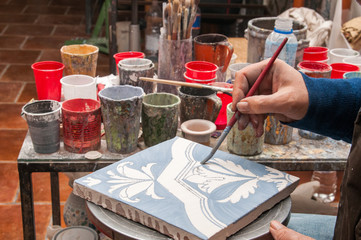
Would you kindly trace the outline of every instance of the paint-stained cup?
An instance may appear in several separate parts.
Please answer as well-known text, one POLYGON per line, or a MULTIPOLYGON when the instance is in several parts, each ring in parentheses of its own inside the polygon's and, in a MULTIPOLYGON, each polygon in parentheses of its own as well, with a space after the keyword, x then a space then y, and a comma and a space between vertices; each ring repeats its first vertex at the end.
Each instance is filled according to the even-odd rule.
MULTIPOLYGON (((128 52, 120 52, 113 55, 113 57, 115 60, 116 65, 117 67, 119 62, 119 61, 124 60, 122 59, 133 58, 144 58, 145 56, 145 54, 141 52, 134 51, 130 51, 128 52)), ((117 72, 119 75, 119 71, 118 66, 117 68, 117 72)))
POLYGON ((117 153, 129 153, 135 151, 137 147, 138 137, 139 133, 142 103, 144 95, 143 88, 126 85, 121 85, 105 88, 98 93, 100 100, 107 147, 109 151, 117 153))
POLYGON ((178 94, 181 100, 180 109, 180 119, 181 123, 191 119, 203 119, 208 120, 214 123, 216 120, 220 111, 222 105, 222 101, 216 94, 216 92, 210 89, 204 89, 185 87, 181 87, 178 94))
POLYGON ((193 119, 186 121, 181 124, 182 136, 187 139, 204 145, 210 145, 210 142, 211 134, 216 131, 216 125, 212 122, 208 120, 200 119, 193 119))
POLYGON ((155 145, 164 141, 175 137, 177 132, 180 100, 178 96, 168 93, 155 93, 144 96, 142 108, 142 126, 144 141, 146 146, 151 146, 155 145))
POLYGON ((63 102, 62 107, 62 116, 63 130, 64 146, 67 151, 77 153, 85 153, 92 150, 97 150, 100 148, 101 128, 101 117, 100 104, 98 101, 91 99, 84 99, 78 98, 76 99, 71 99, 63 102))
MULTIPOLYGON (((264 138, 264 134, 260 137, 255 137, 255 131, 252 125, 248 123, 248 126, 243 130, 239 130, 237 126, 235 126, 232 128, 227 136, 227 150, 231 153, 239 155, 249 156, 256 155, 262 153, 263 149, 264 138)), ((227 105, 227 116, 228 122, 235 113, 231 110, 232 103, 227 105)))
POLYGON ((62 85, 63 94, 64 100, 67 100, 77 98, 92 99, 96 100, 97 98, 97 91, 96 82, 94 78, 90 76, 86 75, 70 75, 62 78, 60 81, 62 85))
POLYGON ((61 85, 60 80, 63 76, 64 64, 54 61, 44 61, 35 63, 31 66, 33 70, 36 86, 38 98, 40 100, 50 100, 61 101, 61 85))
POLYGON ((27 122, 30 134, 35 152, 44 154, 53 153, 59 150, 60 144, 60 115, 61 105, 58 101, 50 100, 41 100, 39 101, 31 102, 27 104, 22 108, 22 112, 27 122))
POLYGON ((361 72, 346 72, 348 73, 344 73, 343 78, 346 79, 357 78, 361 78, 361 72))
POLYGON ((68 45, 64 46, 60 49, 62 61, 65 66, 64 72, 66 76, 67 75, 79 74, 88 75, 94 77, 96 76, 97 61, 98 57, 99 48, 93 45, 85 44, 76 44, 74 45, 68 45))

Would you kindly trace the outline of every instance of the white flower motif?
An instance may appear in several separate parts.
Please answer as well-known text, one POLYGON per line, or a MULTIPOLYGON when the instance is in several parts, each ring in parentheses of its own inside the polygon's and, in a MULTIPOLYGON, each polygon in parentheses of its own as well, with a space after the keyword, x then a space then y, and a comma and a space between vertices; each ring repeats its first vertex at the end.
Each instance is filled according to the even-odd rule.
POLYGON ((100 179, 96 179, 91 177, 88 177, 84 180, 83 181, 86 185, 90 187, 98 184, 102 182, 101 181, 100 179))
POLYGON ((142 171, 137 170, 129 167, 128 165, 133 165, 133 162, 123 162, 125 163, 120 163, 117 167, 118 174, 113 173, 115 172, 109 171, 107 173, 111 179, 115 180, 109 180, 108 183, 112 183, 116 185, 110 186, 109 192, 111 193, 116 190, 120 188, 119 197, 129 202, 139 202, 139 198, 132 198, 135 196, 143 192, 147 195, 155 199, 163 199, 155 194, 154 187, 154 177, 151 171, 151 167, 156 163, 150 163, 145 166, 141 168, 142 171))

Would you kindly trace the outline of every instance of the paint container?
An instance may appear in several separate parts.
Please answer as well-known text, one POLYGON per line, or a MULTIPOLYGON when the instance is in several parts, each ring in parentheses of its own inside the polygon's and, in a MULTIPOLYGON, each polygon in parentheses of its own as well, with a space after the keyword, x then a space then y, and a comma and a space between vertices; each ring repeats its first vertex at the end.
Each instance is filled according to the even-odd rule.
POLYGON ((221 109, 222 103, 221 99, 217 96, 215 91, 208 89, 191 88, 187 87, 181 87, 178 94, 181 100, 180 109, 180 119, 181 123, 191 119, 203 119, 208 120, 212 122, 215 122, 221 109))
POLYGON ((323 61, 327 61, 328 57, 328 48, 324 47, 315 46, 313 47, 308 47, 304 49, 303 57, 303 61, 317 61, 315 62, 323 61))
POLYGON ((182 136, 187 139, 201 144, 209 146, 210 144, 210 138, 212 133, 216 131, 216 125, 212 122, 207 120, 201 119, 192 119, 187 121, 186 121, 181 124, 182 136))
MULTIPOLYGON (((115 58, 116 66, 118 66, 119 61, 124 60, 122 59, 133 58, 144 58, 145 56, 145 54, 141 52, 131 51, 127 52, 120 52, 113 55, 114 60, 115 58)), ((119 70, 117 67, 117 72, 119 75, 119 70)))
POLYGON ((237 72, 242 69, 248 66, 249 65, 251 64, 249 63, 234 63, 229 66, 229 68, 231 75, 230 82, 229 80, 226 82, 229 82, 233 84, 234 84, 236 72, 237 72))
MULTIPOLYGON (((219 130, 224 130, 227 124, 227 105, 232 102, 232 96, 230 95, 219 91, 218 93, 217 91, 217 96, 221 99, 222 103, 222 107, 221 108, 218 116, 215 122, 218 131, 219 130)), ((223 82, 214 82, 216 83, 211 83, 210 85, 219 87, 228 88, 233 88, 233 84, 231 84, 223 82)))
POLYGON ((344 48, 333 48, 335 49, 331 49, 329 53, 329 58, 330 64, 337 63, 342 63, 343 61, 343 59, 350 57, 356 57, 360 55, 359 52, 356 51, 352 49, 344 48))
POLYGON ((63 102, 62 107, 62 116, 63 130, 64 146, 67 151, 75 153, 85 153, 89 151, 96 150, 100 149, 101 127, 101 117, 100 104, 98 101, 91 99, 82 99, 78 98, 76 99, 71 99, 63 102))
MULTIPOLYGON (((227 150, 231 153, 239 155, 247 156, 251 156, 261 154, 263 150, 264 140, 264 134, 259 138, 255 136, 255 131, 252 125, 248 123, 248 126, 243 130, 239 130, 237 126, 235 126, 232 128, 227 136, 227 150)), ((227 105, 227 116, 228 122, 235 113, 231 110, 232 103, 227 105)))
POLYGON ((120 86, 115 86, 106 88, 100 91, 99 94, 100 101, 106 140, 108 150, 117 153, 129 153, 136 150, 137 146, 140 124, 141 110, 144 93, 143 88, 126 85, 122 85, 120 86))
POLYGON ((50 100, 61 101, 61 85, 60 80, 63 76, 64 64, 54 61, 43 61, 35 63, 31 66, 33 70, 36 86, 38 98, 40 100, 44 100, 48 99, 50 100))
POLYGON ((70 75, 62 78, 60 81, 62 85, 63 95, 64 101, 71 99, 78 98, 92 99, 97 100, 97 93, 96 82, 94 78, 87 75, 70 75))
POLYGON ((349 72, 360 71, 360 69, 358 66, 350 64, 342 63, 334 63, 330 65, 332 67, 331 78, 335 79, 338 78, 343 78, 344 73, 349 72))
POLYGON ((151 60, 147 59, 137 58, 131 58, 127 59, 124 59, 118 62, 119 80, 119 85, 128 85, 137 86, 142 88, 146 94, 154 92, 153 87, 153 83, 151 82, 143 81, 139 80, 139 77, 144 77, 153 78, 154 74, 154 65, 151 60))
POLYGON ((186 69, 185 76, 191 78, 191 79, 206 80, 216 78, 216 73, 218 69, 217 65, 209 62, 203 61, 192 61, 186 63, 185 66, 186 69))
POLYGON ((357 78, 361 78, 361 72, 346 72, 348 73, 344 73, 343 78, 346 79, 357 78))
MULTIPOLYGON (((299 63, 297 67, 299 71, 305 74, 310 77, 317 78, 330 78, 331 76, 332 68, 329 64, 318 62, 304 61, 299 63)), ((321 140, 327 137, 305 130, 299 129, 298 132, 301 137, 309 139, 317 140, 321 140)))
POLYGON ((361 70, 361 56, 357 56, 359 57, 348 57, 343 59, 343 63, 355 65, 359 67, 361 70))
POLYGON ((97 61, 98 57, 99 48, 95 46, 86 44, 77 44, 71 45, 63 46, 60 51, 63 64, 65 65, 65 70, 64 68, 65 75, 69 75, 78 74, 88 75, 94 77, 96 76, 97 61))
POLYGON ((35 152, 44 154, 53 153, 59 150, 60 144, 60 115, 61 105, 59 102, 52 100, 41 100, 26 104, 22 109, 22 112, 27 122, 34 149, 35 152))
POLYGON ((265 135, 265 143, 271 144, 274 145, 284 145, 292 141, 293 129, 292 127, 285 125, 281 123, 273 116, 269 116, 266 118, 265 135))
POLYGON ((52 240, 68 240, 72 239, 83 240, 97 240, 99 239, 98 235, 96 231, 89 227, 83 226, 71 226, 73 227, 69 227, 62 229, 54 234, 52 240))
MULTIPOLYGON (((184 82, 184 72, 186 71, 185 66, 186 63, 192 61, 192 38, 185 39, 179 40, 171 40, 165 39, 165 35, 161 35, 159 45, 158 71, 158 77, 161 79, 165 79, 184 82)), ((178 93, 177 87, 165 84, 157 84, 157 92, 166 92, 171 93, 177 95, 178 93)))
POLYGON ((193 83, 204 84, 208 84, 216 82, 217 77, 216 77, 212 79, 208 79, 202 80, 190 78, 191 77, 186 76, 186 73, 184 73, 184 78, 186 82, 193 83))
POLYGON ((142 109, 142 126, 144 141, 146 146, 151 146, 155 145, 164 141, 175 137, 177 132, 179 112, 180 98, 174 94, 166 93, 155 93, 144 96, 143 100, 142 109))

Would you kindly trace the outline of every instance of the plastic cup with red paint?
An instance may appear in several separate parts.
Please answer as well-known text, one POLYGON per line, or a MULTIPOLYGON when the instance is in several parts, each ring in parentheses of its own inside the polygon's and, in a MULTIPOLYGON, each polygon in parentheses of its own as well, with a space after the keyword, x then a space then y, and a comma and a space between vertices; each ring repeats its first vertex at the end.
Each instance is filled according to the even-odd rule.
POLYGON ((101 115, 100 104, 98 101, 91 99, 83 99, 77 98, 64 101, 62 105, 62 116, 63 130, 64 146, 67 151, 77 153, 86 153, 86 152, 99 149, 101 144, 101 115))
POLYGON ((308 76, 315 78, 329 78, 331 77, 332 67, 329 65, 325 63, 320 62, 304 61, 302 62, 300 62, 297 67, 299 71, 301 71, 302 72, 308 76))
POLYGON ((343 78, 344 73, 349 72, 359 71, 360 69, 358 66, 350 64, 344 63, 332 63, 330 66, 332 67, 331 78, 343 78))
POLYGON ((60 62, 52 61, 43 61, 35 63, 31 66, 33 70, 36 86, 38 98, 40 100, 51 100, 60 101, 61 97, 61 85, 60 80, 63 76, 64 64, 60 62))
POLYGON ((190 61, 192 62, 187 62, 185 65, 186 71, 185 75, 188 77, 193 79, 204 80, 216 78, 216 73, 218 69, 217 65, 210 62, 204 61, 190 61))
MULTIPOLYGON (((232 102, 232 96, 228 94, 221 92, 217 92, 217 96, 221 99, 222 103, 222 107, 221 108, 218 116, 215 122, 217 129, 218 130, 224 130, 227 124, 227 105, 232 102)), ((224 82, 214 82, 216 83, 211 83, 210 85, 219 87, 228 88, 233 88, 233 84, 228 83, 224 82)))
POLYGON ((324 47, 321 47, 316 46, 312 47, 308 47, 304 49, 303 60, 304 61, 324 61, 328 59, 328 48, 324 47))
POLYGON ((186 75, 186 73, 184 73, 184 77, 186 81, 186 82, 191 83, 207 84, 213 83, 216 82, 217 77, 215 77, 211 79, 205 79, 203 80, 191 78, 186 75))

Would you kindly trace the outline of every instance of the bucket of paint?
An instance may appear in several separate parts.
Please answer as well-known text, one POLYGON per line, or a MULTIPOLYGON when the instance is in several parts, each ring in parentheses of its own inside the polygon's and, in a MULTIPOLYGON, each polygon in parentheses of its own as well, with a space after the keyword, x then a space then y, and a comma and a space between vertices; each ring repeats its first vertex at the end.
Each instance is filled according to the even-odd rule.
POLYGON ((99 239, 98 235, 96 231, 89 227, 83 226, 71 226, 73 227, 68 227, 60 230, 55 233, 52 239, 53 240, 68 240, 72 239, 81 240, 97 240, 99 239))
POLYGON ((193 119, 186 121, 181 124, 181 128, 183 137, 189 140, 202 144, 206 145, 210 145, 210 138, 212 133, 216 131, 216 125, 212 122, 208 120, 200 119, 193 119))
POLYGON ((349 72, 360 71, 360 69, 358 66, 350 64, 344 63, 332 63, 330 66, 332 67, 331 78, 343 78, 344 73, 349 72))
POLYGON ((44 61, 35 63, 31 66, 33 70, 36 86, 38 98, 40 100, 47 100, 47 99, 51 100, 60 101, 61 99, 61 85, 60 80, 63 76, 64 64, 54 61, 44 61))
POLYGON ((310 77, 317 78, 329 78, 331 77, 332 67, 329 65, 325 63, 308 61, 302 61, 304 62, 300 62, 297 66, 298 70, 310 77))
POLYGON ((94 78, 90 76, 86 75, 70 75, 62 78, 60 81, 62 85, 62 88, 64 100, 67 100, 76 98, 97 99, 97 91, 96 82, 94 78))
POLYGON ((143 88, 127 85, 122 85, 118 86, 114 86, 106 88, 100 91, 98 95, 101 103, 101 108, 107 146, 107 149, 112 152, 119 153, 129 153, 135 151, 137 147, 138 137, 139 133, 142 104, 144 93, 143 88))
POLYGON ((46 154, 55 152, 59 150, 60 144, 60 115, 61 105, 59 102, 52 100, 42 100, 38 101, 32 102, 26 104, 22 109, 22 113, 23 113, 28 125, 29 131, 35 152, 40 153, 46 154))
POLYGON ((194 79, 187 76, 185 72, 184 74, 184 78, 186 82, 191 83, 206 84, 208 84, 216 82, 217 77, 215 77, 211 79, 199 80, 201 79, 194 79))
POLYGON ((98 57, 99 48, 93 45, 85 44, 75 44, 73 45, 68 45, 64 46, 60 49, 62 61, 65 66, 65 75, 70 75, 79 74, 88 75, 94 77, 96 76, 97 61, 98 57))
POLYGON ((128 85, 137 86, 142 88, 146 94, 153 92, 153 83, 151 82, 143 81, 139 80, 139 77, 144 77, 153 78, 154 74, 154 65, 151 60, 147 59, 139 58, 131 58, 127 59, 124 59, 118 62, 119 80, 119 85, 128 85))
POLYGON ((92 150, 97 150, 100 148, 101 128, 101 117, 100 104, 98 101, 91 99, 85 99, 77 98, 64 101, 62 105, 62 116, 63 130, 64 146, 67 151, 75 153, 85 153, 92 150))
MULTIPOLYGON (((264 59, 265 42, 268 36, 274 29, 275 19, 276 21, 277 17, 262 17, 258 18, 255 18, 248 21, 248 27, 245 31, 245 36, 248 40, 247 61, 249 63, 255 63, 260 61, 264 59)), ((293 31, 298 41, 298 45, 296 55, 296 60, 295 65, 302 61, 304 48, 309 47, 309 40, 306 40, 307 28, 308 28, 306 24, 295 20, 293 20, 293 31)))
POLYGON ((174 94, 166 93, 155 93, 144 96, 143 100, 142 111, 142 128, 143 132, 144 142, 146 146, 152 146, 167 140, 175 137, 177 132, 179 112, 180 98, 174 94))
MULTIPOLYGON (((225 93, 219 91, 218 93, 217 91, 217 96, 220 98, 222 102, 222 106, 219 113, 217 118, 215 122, 216 126, 217 126, 217 130, 224 130, 227 124, 227 105, 232 102, 232 95, 225 93)), ((233 84, 231 84, 223 82, 214 82, 216 83, 211 83, 210 85, 219 87, 228 88, 233 88, 233 84)))
POLYGON ((314 46, 312 47, 308 47, 304 49, 303 57, 303 61, 324 61, 328 59, 328 48, 324 47, 314 46))
POLYGON ((190 61, 192 62, 187 62, 185 65, 186 70, 185 75, 186 76, 193 79, 203 80, 212 79, 216 77, 216 73, 218 69, 217 65, 210 62, 204 61, 190 61))
MULTIPOLYGON (((227 150, 231 153, 239 155, 248 156, 256 155, 262 153, 263 149, 264 138, 264 134, 260 137, 255 137, 255 131, 251 123, 243 130, 239 130, 236 125, 232 128, 227 136, 227 150)), ((233 117, 234 113, 231 108, 232 104, 233 103, 229 103, 226 107, 227 111, 227 117, 228 121, 233 117)))

